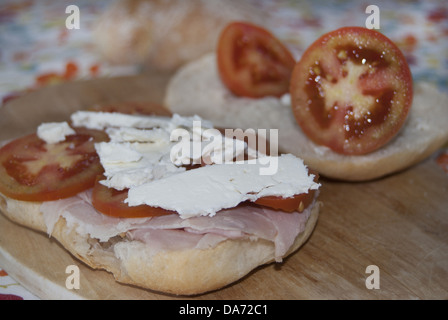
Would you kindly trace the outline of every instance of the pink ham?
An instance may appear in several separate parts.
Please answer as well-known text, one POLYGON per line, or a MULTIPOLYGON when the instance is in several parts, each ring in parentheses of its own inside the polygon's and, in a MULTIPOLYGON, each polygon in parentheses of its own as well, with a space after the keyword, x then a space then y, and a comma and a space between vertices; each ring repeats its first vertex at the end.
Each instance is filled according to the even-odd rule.
POLYGON ((104 242, 117 235, 126 233, 129 241, 141 241, 152 246, 157 250, 176 250, 196 248, 201 249, 210 248, 227 239, 245 238, 256 239, 263 239, 274 242, 275 247, 275 261, 280 261, 293 243, 298 234, 304 230, 306 222, 310 214, 312 205, 302 213, 286 213, 249 205, 242 205, 235 208, 220 211, 214 217, 204 216, 182 219, 176 214, 150 218, 128 219, 110 217, 102 214, 95 210, 91 204, 91 195, 90 190, 72 198, 44 203, 41 207, 47 225, 48 233, 51 234, 52 229, 59 217, 65 218, 69 226, 76 226, 78 232, 82 234, 88 234, 92 237, 104 242))

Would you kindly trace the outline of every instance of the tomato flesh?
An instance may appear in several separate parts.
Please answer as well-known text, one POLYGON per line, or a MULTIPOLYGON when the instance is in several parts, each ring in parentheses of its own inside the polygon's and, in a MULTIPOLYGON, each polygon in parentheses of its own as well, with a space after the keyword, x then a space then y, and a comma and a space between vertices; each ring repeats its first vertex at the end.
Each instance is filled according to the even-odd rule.
POLYGON ((290 213, 293 212, 303 212, 312 202, 315 194, 315 190, 311 190, 310 192, 301 194, 295 195, 289 198, 285 198, 273 196, 268 196, 257 199, 254 203, 262 206, 281 211, 290 213))
POLYGON ((295 67, 292 76, 290 90, 293 111, 297 122, 307 136, 317 144, 324 145, 339 153, 356 155, 369 153, 378 149, 389 141, 397 133, 404 123, 410 108, 413 94, 412 79, 408 64, 400 50, 387 37, 376 31, 358 27, 345 27, 322 36, 307 49, 295 67))
MULTIPOLYGON (((292 212, 303 212, 313 201, 315 196, 316 190, 310 190, 306 193, 298 194, 292 197, 286 198, 275 196, 268 196, 257 199, 254 203, 263 206, 273 209, 291 213, 292 212)), ((319 179, 319 175, 318 172, 308 167, 308 173, 314 175, 313 181, 317 183, 319 179)))
POLYGON ((92 205, 100 212, 106 215, 121 218, 134 218, 151 217, 172 214, 176 212, 167 210, 161 208, 148 206, 147 205, 131 206, 124 202, 128 195, 128 189, 119 191, 101 184, 100 181, 104 179, 104 176, 99 176, 96 180, 93 190, 92 197, 92 205))
POLYGON ((103 169, 100 163, 94 147, 94 143, 108 140, 107 135, 103 132, 81 128, 75 128, 76 134, 67 136, 65 141, 54 144, 48 144, 33 134, 14 140, 0 149, 0 192, 14 199, 26 201, 48 201, 71 197, 82 191, 93 187, 97 175, 102 173, 103 169))
POLYGON ((436 158, 436 162, 444 171, 448 173, 448 151, 441 154, 436 158))
POLYGON ((230 91, 236 95, 253 98, 259 98, 267 96, 280 96, 288 92, 290 77, 295 61, 291 53, 276 37, 266 30, 258 26, 252 24, 241 22, 235 22, 228 25, 221 34, 218 42, 217 51, 217 60, 218 68, 221 79, 230 91))
MULTIPOLYGON (((125 203, 125 200, 128 196, 128 190, 116 190, 102 185, 99 181, 103 179, 103 178, 97 180, 93 189, 92 198, 92 203, 96 210, 106 215, 118 218, 135 218, 152 217, 172 214, 176 214, 176 212, 157 207, 152 207, 147 205, 131 206, 125 203)), ((289 198, 285 198, 273 196, 268 196, 257 199, 254 203, 258 205, 272 209, 290 213, 293 212, 303 212, 312 202, 314 198, 315 190, 312 190, 308 193, 300 194, 289 198)))
MULTIPOLYGON (((116 190, 103 185, 99 182, 105 179, 103 175, 97 177, 93 190, 92 197, 92 203, 96 210, 106 215, 121 218, 135 218, 152 217, 173 214, 177 212, 157 207, 152 207, 147 205, 131 206, 124 202, 128 195, 128 190, 116 190)), ((316 190, 310 190, 307 193, 299 194, 289 198, 285 198, 274 196, 267 196, 257 199, 254 203, 258 205, 272 209, 290 213, 293 212, 303 212, 313 201, 316 190)), ((314 175, 314 180, 316 183, 320 177, 316 171, 309 169, 309 173, 314 175)), ((199 166, 189 167, 188 170, 193 170, 199 166)))

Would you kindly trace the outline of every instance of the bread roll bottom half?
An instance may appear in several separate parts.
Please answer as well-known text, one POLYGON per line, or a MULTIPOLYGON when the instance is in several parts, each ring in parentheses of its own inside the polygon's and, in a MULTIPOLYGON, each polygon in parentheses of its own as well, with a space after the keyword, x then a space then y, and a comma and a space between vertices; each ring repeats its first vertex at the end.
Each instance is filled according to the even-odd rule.
MULTIPOLYGON (((69 225, 64 217, 60 216, 54 225, 51 236, 59 242, 63 247, 75 257, 94 269, 102 269, 112 273, 116 281, 124 284, 128 284, 160 293, 179 295, 197 295, 223 288, 239 280, 258 267, 275 261, 274 243, 265 239, 241 238, 233 239, 229 238, 210 248, 204 249, 166 250, 155 253, 150 244, 135 240, 131 240, 122 235, 111 238, 107 243, 103 243, 85 233, 79 233, 76 225, 69 225)), ((6 217, 18 224, 47 234, 47 227, 44 215, 41 211, 41 203, 15 200, 0 194, 0 209, 6 217)), ((304 230, 296 236, 295 240, 283 258, 290 255, 302 246, 310 236, 316 225, 321 205, 316 196, 312 204, 302 213, 308 215, 304 230)))

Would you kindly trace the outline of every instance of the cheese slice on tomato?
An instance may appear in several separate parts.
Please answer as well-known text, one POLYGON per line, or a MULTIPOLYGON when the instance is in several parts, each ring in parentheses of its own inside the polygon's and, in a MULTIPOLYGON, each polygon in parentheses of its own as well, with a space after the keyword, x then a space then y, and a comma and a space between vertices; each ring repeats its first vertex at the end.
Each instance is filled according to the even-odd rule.
POLYGON ((284 198, 288 198, 298 194, 306 193, 310 190, 317 190, 320 185, 314 181, 314 174, 309 174, 307 168, 301 159, 289 154, 276 157, 265 157, 257 159, 255 163, 247 161, 238 161, 234 163, 218 164, 207 166, 177 174, 169 177, 140 185, 129 189, 128 198, 124 201, 131 206, 135 206, 144 204, 178 212, 181 218, 188 218, 196 216, 213 216, 222 209, 232 208, 245 201, 255 201, 260 198, 268 196, 276 196, 284 198), (260 169, 274 163, 277 167, 274 174, 260 174, 260 169))

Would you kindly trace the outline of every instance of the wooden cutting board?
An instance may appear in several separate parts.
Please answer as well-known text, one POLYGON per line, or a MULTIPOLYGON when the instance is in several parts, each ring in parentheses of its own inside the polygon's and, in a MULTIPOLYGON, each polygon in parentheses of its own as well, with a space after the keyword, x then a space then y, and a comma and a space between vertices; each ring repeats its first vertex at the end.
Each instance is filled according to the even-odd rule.
MULTIPOLYGON (((20 226, 0 215, 0 265, 13 277, 37 296, 47 299, 263 299, 448 299, 448 175, 434 162, 434 156, 403 172, 376 181, 361 183, 346 183, 322 179, 320 199, 324 204, 315 230, 308 242, 298 251, 281 264, 273 264, 259 268, 238 282, 218 291, 194 297, 181 297, 171 296, 116 283, 112 275, 104 271, 94 271, 69 254, 54 240, 45 235, 20 226), (69 275, 65 272, 68 265, 77 265, 80 270, 80 289, 67 290, 65 281, 69 275), (369 289, 366 285, 374 275, 378 275, 376 281, 379 285, 379 289, 369 289), (369 265, 377 268, 375 273, 365 273, 369 265)), ((162 101, 165 85, 170 75, 153 74, 145 76, 90 80, 64 84, 39 90, 12 101, 0 110, 0 141, 34 131, 41 122, 67 120, 70 113, 76 110, 89 108, 96 103, 127 101, 162 101)))

